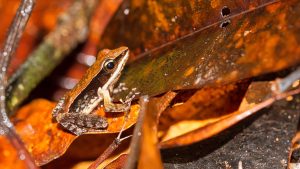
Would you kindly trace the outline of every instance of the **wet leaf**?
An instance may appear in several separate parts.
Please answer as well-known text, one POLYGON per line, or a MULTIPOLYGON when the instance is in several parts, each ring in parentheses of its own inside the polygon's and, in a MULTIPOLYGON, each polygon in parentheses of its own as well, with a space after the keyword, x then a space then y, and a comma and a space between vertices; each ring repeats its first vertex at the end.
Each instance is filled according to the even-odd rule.
MULTIPOLYGON (((117 134, 104 134, 100 135, 84 135, 75 140, 64 155, 58 159, 57 159, 42 167, 46 169, 59 168, 82 168, 86 169, 92 164, 94 159, 101 155, 106 148, 112 143, 117 136, 117 134)), ((117 165, 116 162, 118 163, 122 161, 123 157, 125 158, 129 151, 129 144, 130 140, 128 139, 121 144, 113 153, 113 154, 102 163, 100 165, 98 168, 103 168, 108 165, 117 165)))
MULTIPOLYGON (((68 132, 55 122, 53 121, 51 113, 55 105, 56 104, 43 99, 39 99, 33 101, 27 105, 23 107, 17 112, 15 117, 12 119, 15 125, 17 132, 25 143, 26 146, 38 165, 42 165, 47 163, 52 160, 59 157, 65 152, 76 137, 76 136, 68 132)), ((117 115, 112 115, 108 117, 107 116, 109 125, 108 129, 102 132, 96 132, 99 133, 112 133, 119 132, 122 126, 124 118, 121 114, 117 115)), ((138 111, 138 106, 134 105, 131 109, 129 117, 130 117, 126 124, 125 128, 129 128, 131 126, 135 123, 138 111)), ((99 114, 103 113, 103 111, 99 111, 99 114)))
POLYGON ((93 55, 97 54, 98 50, 98 43, 101 39, 101 37, 107 25, 115 13, 122 2, 122 0, 106 0, 99 2, 99 4, 95 12, 95 13, 91 19, 89 36, 82 52, 86 54, 90 54, 93 55))

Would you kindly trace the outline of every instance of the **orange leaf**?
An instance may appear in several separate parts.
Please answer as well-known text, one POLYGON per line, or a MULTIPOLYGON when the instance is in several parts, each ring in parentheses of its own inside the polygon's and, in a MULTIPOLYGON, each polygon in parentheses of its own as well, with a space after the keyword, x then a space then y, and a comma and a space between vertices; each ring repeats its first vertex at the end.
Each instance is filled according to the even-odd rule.
POLYGON ((2 135, 1 137, 0 135, 0 168, 5 169, 14 168, 23 169, 27 169, 26 163, 25 163, 23 159, 22 161, 16 149, 12 145, 8 139, 2 135))
MULTIPOLYGON (((52 111, 55 105, 55 103, 48 101, 44 99, 37 99, 26 105, 19 110, 16 115, 12 120, 14 122, 16 130, 25 144, 27 148, 32 155, 38 165, 42 165, 47 163, 52 160, 57 158, 63 154, 74 140, 76 136, 63 129, 63 128, 52 119, 52 111)), ((124 119, 123 114, 119 114, 115 115, 111 115, 107 116, 109 126, 106 131, 94 132, 97 133, 112 133, 119 132, 122 126, 124 119)), ((128 120, 126 123, 126 129, 133 125, 136 121, 138 113, 139 105, 133 105, 130 112, 128 120)), ((99 110, 98 112, 103 115, 104 111, 99 110)))

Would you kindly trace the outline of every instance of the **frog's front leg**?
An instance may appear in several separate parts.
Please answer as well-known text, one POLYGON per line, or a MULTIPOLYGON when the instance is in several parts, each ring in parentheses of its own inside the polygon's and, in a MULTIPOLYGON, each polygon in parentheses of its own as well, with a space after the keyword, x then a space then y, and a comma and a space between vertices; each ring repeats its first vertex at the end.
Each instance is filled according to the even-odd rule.
POLYGON ((98 91, 98 96, 102 97, 103 99, 103 105, 106 113, 107 112, 125 112, 129 111, 131 103, 131 99, 130 101, 126 101, 123 103, 114 103, 113 104, 112 99, 110 95, 109 90, 105 90, 101 88, 99 88, 98 91))
POLYGON ((57 119, 61 125, 73 133, 77 135, 80 135, 87 132, 91 130, 102 130, 107 128, 108 127, 108 123, 105 118, 98 116, 94 114, 89 114, 69 113, 65 113, 63 114, 59 114, 57 118, 57 119))

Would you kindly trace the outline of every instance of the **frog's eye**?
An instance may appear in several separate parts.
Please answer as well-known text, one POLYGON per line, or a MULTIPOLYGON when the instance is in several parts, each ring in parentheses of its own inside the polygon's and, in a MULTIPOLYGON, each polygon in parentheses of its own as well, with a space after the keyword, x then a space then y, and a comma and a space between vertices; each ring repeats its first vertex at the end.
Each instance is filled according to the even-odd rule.
POLYGON ((115 67, 115 65, 116 65, 114 60, 110 59, 108 60, 106 60, 104 64, 104 69, 108 72, 112 71, 115 67))

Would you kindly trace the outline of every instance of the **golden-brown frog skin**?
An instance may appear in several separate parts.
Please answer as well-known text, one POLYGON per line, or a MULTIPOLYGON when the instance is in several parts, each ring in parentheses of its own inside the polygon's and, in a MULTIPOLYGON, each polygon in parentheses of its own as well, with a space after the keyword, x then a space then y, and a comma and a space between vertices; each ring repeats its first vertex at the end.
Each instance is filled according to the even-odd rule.
POLYGON ((121 47, 113 50, 103 50, 98 53, 96 61, 87 71, 83 77, 73 89, 66 93, 64 97, 59 101, 52 114, 55 119, 65 128, 77 135, 91 131, 103 130, 107 128, 108 124, 105 118, 92 113, 97 106, 103 106, 106 112, 121 112, 128 111, 130 107, 130 102, 122 104, 116 104, 111 101, 111 94, 115 84, 118 80, 129 56, 129 49, 126 47, 121 47))

